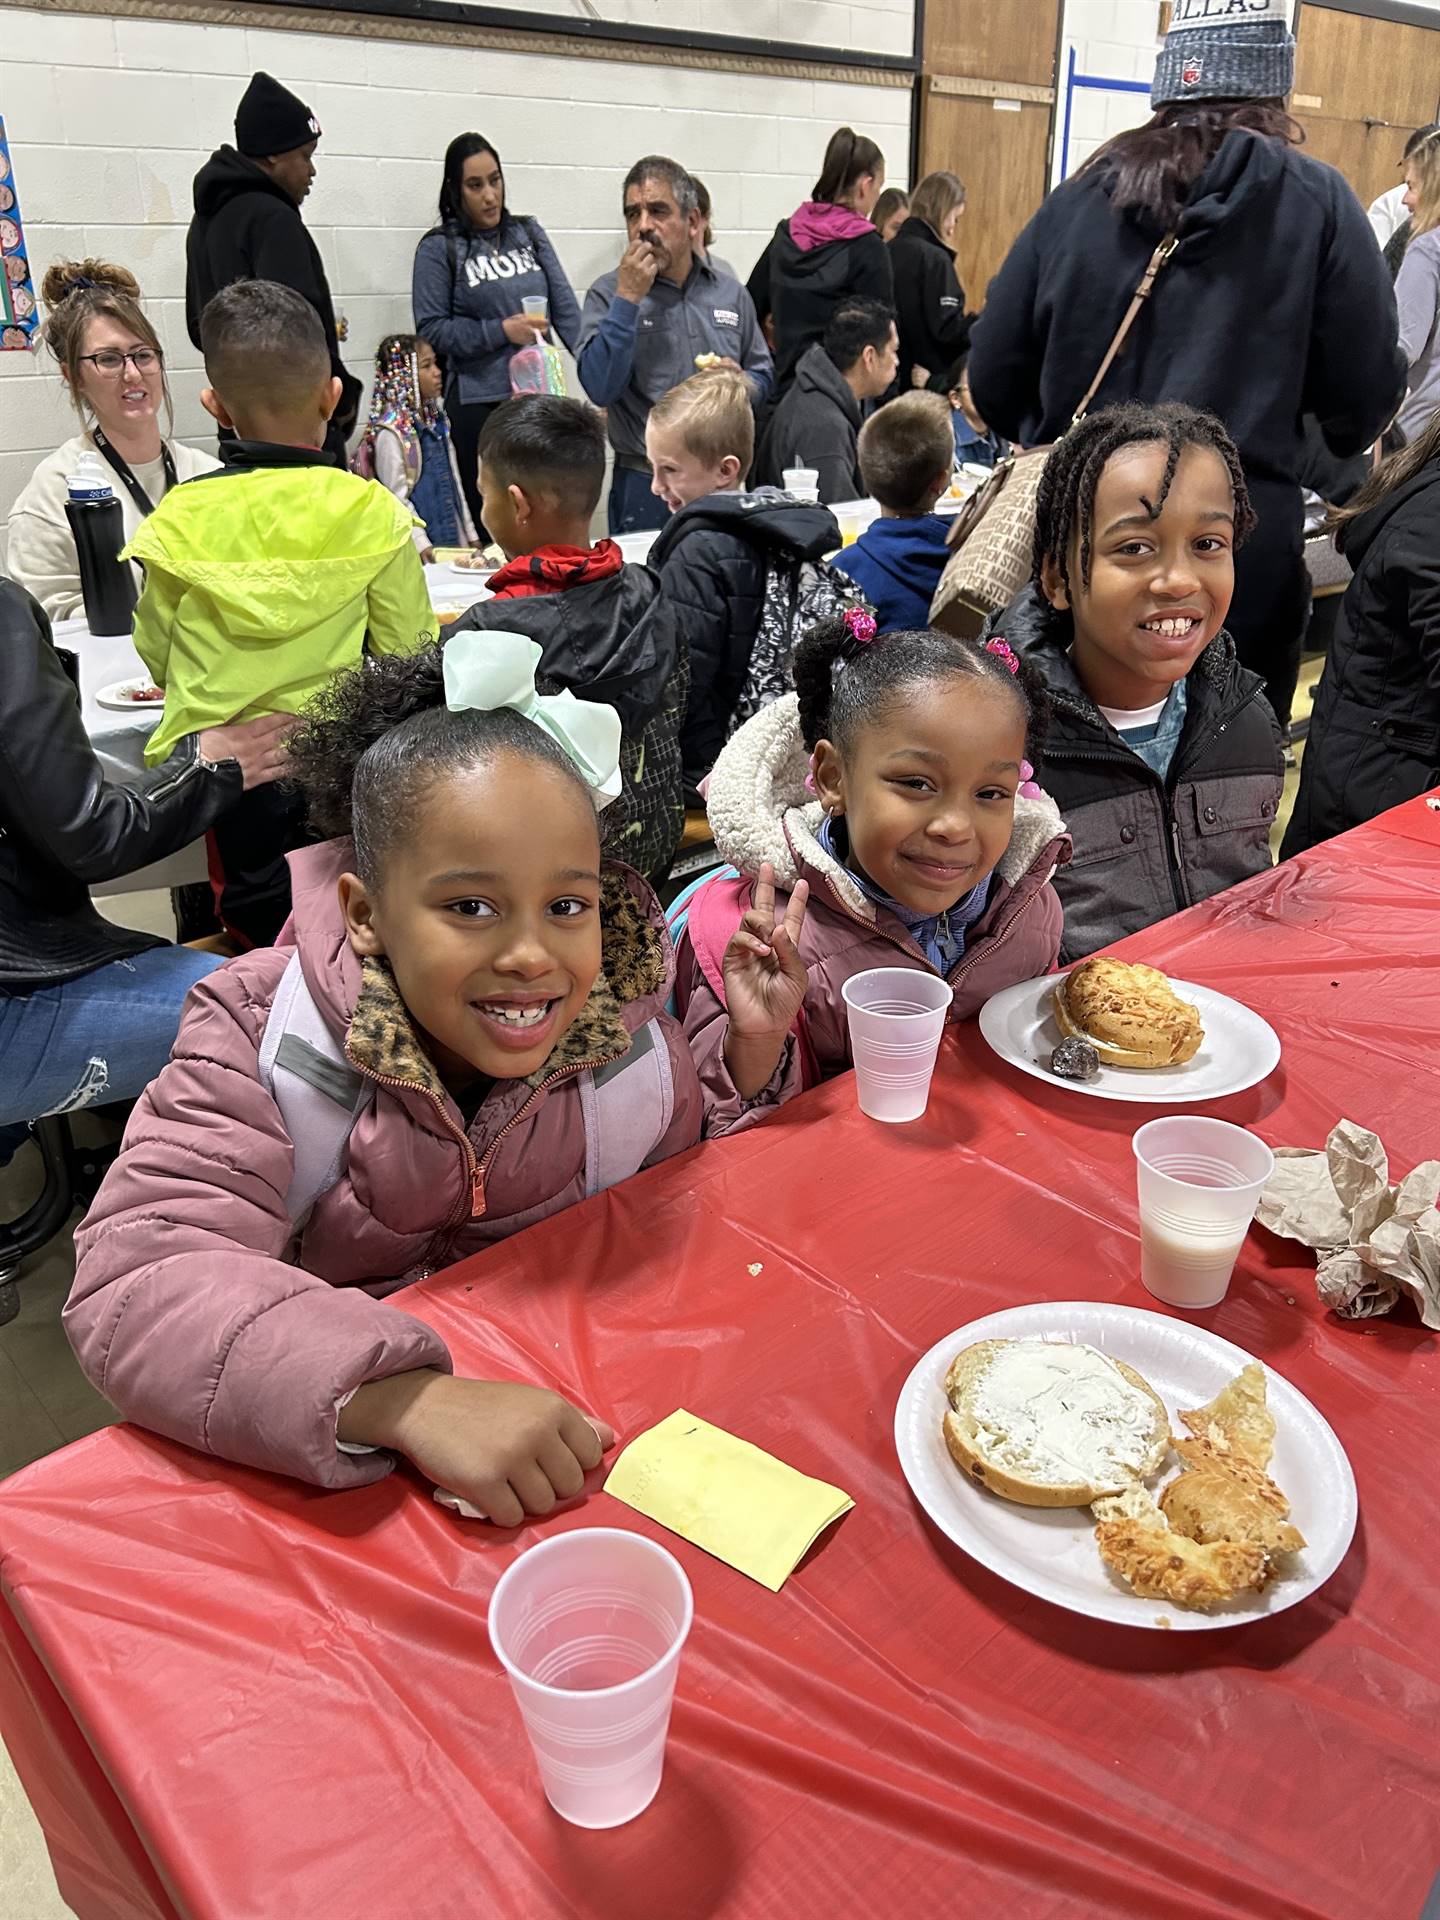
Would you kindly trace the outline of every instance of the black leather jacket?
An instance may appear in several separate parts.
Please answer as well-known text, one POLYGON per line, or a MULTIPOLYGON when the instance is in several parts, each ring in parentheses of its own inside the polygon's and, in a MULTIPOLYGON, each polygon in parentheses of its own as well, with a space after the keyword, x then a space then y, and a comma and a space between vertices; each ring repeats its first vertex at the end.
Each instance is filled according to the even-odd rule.
POLYGON ((188 737, 167 761, 129 786, 109 783, 83 728, 78 696, 52 645, 49 622, 33 597, 0 577, 0 912, 0 992, 17 993, 81 975, 111 961, 164 943, 154 937, 112 925, 97 914, 88 887, 163 858, 205 832, 242 791, 242 774, 235 761, 210 769, 199 764, 195 737, 188 737))

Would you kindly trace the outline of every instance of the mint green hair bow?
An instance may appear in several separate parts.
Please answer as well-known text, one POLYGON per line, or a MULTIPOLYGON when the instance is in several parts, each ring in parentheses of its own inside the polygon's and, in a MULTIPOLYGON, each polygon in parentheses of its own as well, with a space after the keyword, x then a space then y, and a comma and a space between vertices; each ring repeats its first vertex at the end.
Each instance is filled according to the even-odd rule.
POLYGON ((513 709, 553 738, 577 767, 591 789, 597 810, 603 809, 623 791, 619 763, 622 728, 618 713, 608 705, 578 699, 568 689, 553 695, 537 693, 534 678, 543 653, 538 643, 518 633, 495 630, 461 632, 445 643, 442 659, 446 704, 451 711, 513 709))

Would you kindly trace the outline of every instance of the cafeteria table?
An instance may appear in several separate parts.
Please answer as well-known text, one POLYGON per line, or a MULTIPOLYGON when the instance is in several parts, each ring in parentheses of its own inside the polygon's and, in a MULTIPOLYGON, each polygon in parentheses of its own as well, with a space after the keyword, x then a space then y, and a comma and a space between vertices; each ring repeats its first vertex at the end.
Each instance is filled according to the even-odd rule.
MULTIPOLYGON (((856 1502, 775 1596, 596 1490, 565 1512, 510 1533, 454 1518, 407 1467, 372 1488, 333 1494, 216 1461, 127 1426, 79 1442, 0 1485, 0 1726, 47 1837, 61 1890, 84 1920, 339 1918, 739 1920, 1144 1916, 1165 1920, 1417 1920, 1440 1859, 1440 1546, 1431 1503, 1440 1432, 1440 1357, 1413 1312, 1346 1324, 1318 1307, 1311 1254, 1255 1229, 1226 1301, 1195 1320, 1263 1358, 1310 1397, 1346 1446, 1359 1485, 1359 1532, 1329 1583, 1288 1611, 1212 1633, 1143 1632, 1066 1613, 990 1575, 932 1527, 909 1494, 892 1445, 894 1402, 917 1356, 966 1322, 1012 1303, 1082 1297, 1165 1311, 1140 1289, 1131 1132, 1150 1113, 1026 1078, 995 1060, 972 1021, 947 1036, 927 1118, 888 1129, 859 1115, 849 1075, 810 1092, 755 1129, 704 1146, 395 1297, 446 1337, 459 1370, 554 1384, 629 1437, 681 1405, 852 1493, 856 1502), (507 1684, 485 1639, 486 1597, 521 1548, 561 1527, 632 1526, 666 1541, 687 1569, 697 1600, 659 1798, 630 1826, 598 1834, 565 1826, 543 1801, 507 1684)), ((1341 1115, 1378 1130, 1400 1172, 1435 1152, 1440 1099, 1440 838, 1419 801, 1127 941, 1119 950, 1240 998, 1273 1022, 1285 1051, 1270 1079, 1209 1109, 1278 1143, 1318 1146, 1341 1115)))

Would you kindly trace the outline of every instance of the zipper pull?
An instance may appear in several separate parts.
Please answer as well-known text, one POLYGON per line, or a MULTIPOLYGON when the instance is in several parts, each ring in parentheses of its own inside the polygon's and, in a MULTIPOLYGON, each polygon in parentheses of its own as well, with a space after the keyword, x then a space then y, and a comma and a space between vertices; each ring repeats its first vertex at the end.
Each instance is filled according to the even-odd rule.
POLYGON ((949 919, 949 910, 943 910, 939 917, 939 931, 940 939, 947 945, 951 944, 951 933, 949 919))
POLYGON ((472 1165, 470 1174, 471 1200, 470 1218, 481 1218, 486 1212, 486 1203, 484 1187, 484 1176, 480 1164, 477 1162, 472 1165))

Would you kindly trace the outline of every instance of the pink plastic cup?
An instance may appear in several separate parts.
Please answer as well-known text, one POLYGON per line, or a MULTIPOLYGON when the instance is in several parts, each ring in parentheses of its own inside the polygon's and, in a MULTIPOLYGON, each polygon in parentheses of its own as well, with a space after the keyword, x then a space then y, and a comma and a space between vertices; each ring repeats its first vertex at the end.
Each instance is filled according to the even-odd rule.
POLYGON ((510 1679, 550 1805, 571 1824, 596 1830, 624 1824, 645 1810, 658 1792, 680 1655, 693 1619, 693 1597, 687 1577, 670 1552, 644 1536, 619 1529, 593 1528, 567 1532, 533 1547, 519 1557, 498 1581, 489 1609, 490 1642, 510 1679))

